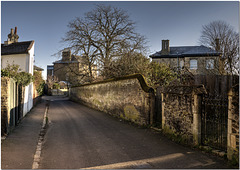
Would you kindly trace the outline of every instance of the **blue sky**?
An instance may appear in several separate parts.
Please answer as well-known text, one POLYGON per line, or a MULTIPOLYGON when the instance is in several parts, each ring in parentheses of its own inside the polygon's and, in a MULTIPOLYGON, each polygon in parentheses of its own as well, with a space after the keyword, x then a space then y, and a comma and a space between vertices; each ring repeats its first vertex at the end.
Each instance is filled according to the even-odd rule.
POLYGON ((67 31, 67 24, 76 17, 83 17, 85 13, 92 10, 96 4, 109 4, 124 9, 129 15, 132 20, 136 22, 136 31, 147 37, 149 49, 149 54, 156 52, 161 50, 161 39, 170 39, 170 46, 199 45, 199 39, 201 32, 202 25, 208 24, 210 22, 216 20, 221 20, 225 21, 234 27, 236 31, 239 31, 239 1, 202 1, 198 2, 188 1, 176 1, 178 2, 170 1, 124 1, 120 2, 112 1, 95 1, 74 1, 70 2, 64 1, 46 1, 36 2, 26 1, 22 2, 18 1, 13 2, 9 1, 1 1, 1 43, 7 40, 7 36, 10 32, 10 28, 18 27, 19 41, 24 41, 35 40, 35 65, 42 67, 45 71, 43 73, 45 78, 47 66, 58 59, 58 58, 51 56, 65 47, 63 45, 60 41, 67 31))

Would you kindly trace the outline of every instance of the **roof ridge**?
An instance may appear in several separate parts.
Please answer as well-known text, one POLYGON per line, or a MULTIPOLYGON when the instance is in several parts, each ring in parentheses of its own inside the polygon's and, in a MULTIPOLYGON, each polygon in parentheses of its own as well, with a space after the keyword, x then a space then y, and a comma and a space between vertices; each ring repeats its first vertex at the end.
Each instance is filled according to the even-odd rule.
MULTIPOLYGON (((197 45, 193 46, 189 45, 190 46, 170 46, 170 48, 173 47, 175 48, 180 47, 200 47, 204 45, 197 45)), ((206 47, 205 45, 204 47, 206 47)))
POLYGON ((32 45, 36 42, 33 40, 29 41, 16 42, 12 43, 7 45, 8 44, 1 44, 1 55, 17 54, 29 53, 27 52, 34 46, 32 45))

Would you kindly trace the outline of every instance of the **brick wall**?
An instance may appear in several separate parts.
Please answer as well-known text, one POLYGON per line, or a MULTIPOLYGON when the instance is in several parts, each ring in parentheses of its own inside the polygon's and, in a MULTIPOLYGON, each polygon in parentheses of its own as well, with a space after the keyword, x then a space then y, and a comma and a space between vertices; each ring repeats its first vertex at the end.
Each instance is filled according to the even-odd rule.
POLYGON ((153 116, 154 112, 153 110, 154 106, 154 94, 153 89, 147 86, 145 81, 142 75, 138 74, 124 77, 91 84, 77 87, 70 88, 70 99, 84 104, 88 106, 107 113, 111 115, 125 119, 133 122, 140 125, 144 125, 151 124, 153 120, 153 116))

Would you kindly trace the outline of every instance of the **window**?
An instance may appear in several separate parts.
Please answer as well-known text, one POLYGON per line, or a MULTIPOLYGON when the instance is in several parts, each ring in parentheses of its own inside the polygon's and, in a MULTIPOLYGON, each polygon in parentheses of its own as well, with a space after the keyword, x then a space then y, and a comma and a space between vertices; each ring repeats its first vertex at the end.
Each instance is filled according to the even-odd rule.
POLYGON ((210 59, 206 60, 206 69, 214 69, 214 60, 213 59, 210 59))
POLYGON ((196 59, 192 59, 191 61, 190 59, 190 69, 197 69, 197 60, 196 59))

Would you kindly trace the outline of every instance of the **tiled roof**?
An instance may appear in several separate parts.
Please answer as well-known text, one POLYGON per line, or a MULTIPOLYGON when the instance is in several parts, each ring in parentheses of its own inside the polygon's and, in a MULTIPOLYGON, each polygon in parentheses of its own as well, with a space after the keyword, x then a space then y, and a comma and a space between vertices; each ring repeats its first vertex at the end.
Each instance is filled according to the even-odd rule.
POLYGON ((170 51, 169 55, 161 55, 161 51, 155 53, 149 56, 152 58, 173 58, 177 57, 198 56, 217 56, 221 54, 212 49, 204 46, 180 46, 178 47, 170 47, 170 51))
POLYGON ((21 54, 28 53, 28 52, 31 48, 34 43, 34 41, 26 41, 24 42, 18 42, 7 45, 3 44, 1 44, 1 55, 17 54, 21 54))

